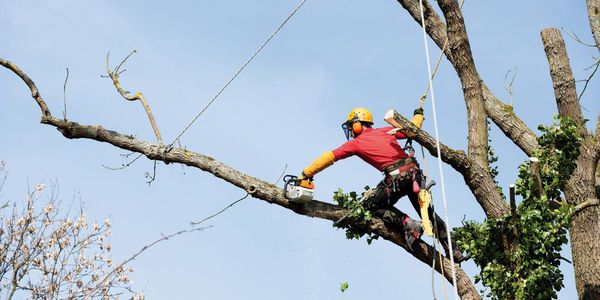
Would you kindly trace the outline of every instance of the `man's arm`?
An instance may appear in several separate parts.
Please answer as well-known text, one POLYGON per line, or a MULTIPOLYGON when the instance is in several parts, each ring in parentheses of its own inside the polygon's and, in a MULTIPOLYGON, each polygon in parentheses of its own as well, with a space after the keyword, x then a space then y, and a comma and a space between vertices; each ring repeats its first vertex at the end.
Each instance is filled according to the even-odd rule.
POLYGON ((354 139, 345 143, 341 146, 333 151, 329 151, 325 152, 320 156, 316 159, 307 167, 302 172, 305 177, 312 177, 321 171, 330 166, 336 161, 352 156, 356 153, 356 143, 354 139))

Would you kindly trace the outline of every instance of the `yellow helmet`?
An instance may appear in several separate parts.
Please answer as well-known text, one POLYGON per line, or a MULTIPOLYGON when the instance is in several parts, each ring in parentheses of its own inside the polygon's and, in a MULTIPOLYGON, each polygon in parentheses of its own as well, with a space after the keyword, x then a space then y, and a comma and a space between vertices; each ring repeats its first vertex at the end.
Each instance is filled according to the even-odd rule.
POLYGON ((354 108, 350 113, 346 121, 342 124, 342 128, 348 141, 350 137, 354 138, 362 133, 363 129, 363 123, 368 127, 373 124, 373 118, 371 114, 367 109, 363 108, 354 108))
POLYGON ((363 122, 369 122, 367 123, 373 124, 373 118, 371 113, 365 108, 360 107, 352 110, 348 116, 347 121, 348 122, 354 122, 358 121, 363 122))

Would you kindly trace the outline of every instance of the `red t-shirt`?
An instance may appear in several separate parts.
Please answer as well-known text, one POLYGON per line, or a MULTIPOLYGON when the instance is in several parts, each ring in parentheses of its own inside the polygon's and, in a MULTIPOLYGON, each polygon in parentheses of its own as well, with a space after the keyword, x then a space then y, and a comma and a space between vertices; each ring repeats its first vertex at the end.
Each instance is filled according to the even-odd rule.
POLYGON ((345 143, 338 148, 332 151, 336 161, 355 155, 356 155, 380 171, 382 171, 387 166, 399 160, 408 157, 396 140, 406 138, 405 133, 397 132, 394 136, 386 133, 395 128, 390 126, 381 128, 365 128, 361 134, 356 138, 345 143))

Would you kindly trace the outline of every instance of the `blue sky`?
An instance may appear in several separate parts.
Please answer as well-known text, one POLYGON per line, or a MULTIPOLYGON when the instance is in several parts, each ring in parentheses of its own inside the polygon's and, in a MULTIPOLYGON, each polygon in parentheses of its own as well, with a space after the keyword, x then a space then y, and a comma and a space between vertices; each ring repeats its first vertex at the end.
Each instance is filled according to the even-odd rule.
MULTIPOLYGON (((56 117, 62 115, 65 66, 70 70, 67 94, 68 118, 81 123, 96 124, 154 142, 150 125, 139 103, 126 102, 116 93, 109 79, 103 79, 105 54, 110 51, 114 64, 134 49, 139 51, 128 63, 120 80, 126 89, 145 93, 166 142, 172 140, 299 2, 266 0, 179 1, 175 3, 140 1, 3 1, 0 13, 0 56, 16 63, 35 81, 56 117)), ((363 105, 373 112, 377 125, 384 125, 383 115, 390 107, 410 116, 428 82, 421 29, 395 1, 308 1, 296 16, 182 138, 182 143, 191 150, 211 156, 253 176, 274 182, 287 164, 287 173, 299 173, 314 157, 341 144, 345 139, 339 126, 352 108, 363 105)), ((209 223, 214 226, 204 232, 181 236, 152 248, 133 263, 135 286, 152 299, 208 298, 213 299, 355 299, 391 297, 402 299, 431 299, 431 269, 388 242, 346 241, 343 231, 334 230, 329 221, 307 218, 261 201, 248 198, 209 223), (347 293, 339 293, 339 283, 349 281, 347 293)), ((156 181, 149 187, 143 175, 154 165, 144 158, 122 171, 109 171, 101 165, 120 166, 124 151, 97 142, 65 139, 53 128, 39 124, 40 113, 28 90, 12 73, 0 70, 0 134, 4 145, 0 158, 9 164, 9 181, 2 193, 2 200, 18 200, 25 197, 27 182, 58 181, 61 198, 82 197, 90 218, 102 220, 109 215, 113 221, 113 248, 115 259, 125 258, 161 235, 186 227, 189 222, 204 218, 244 195, 242 191, 206 173, 185 167, 159 164, 156 181)), ((539 33, 543 27, 565 27, 591 43, 584 1, 510 1, 466 1, 464 12, 475 60, 482 78, 499 98, 510 101, 503 85, 506 71, 519 67, 513 87, 515 112, 531 127, 550 123, 556 109, 546 60, 539 33)), ((466 116, 459 79, 444 60, 435 83, 441 140, 456 148, 466 148, 466 116)), ((352 191, 378 182, 381 174, 355 157, 339 162, 316 177, 316 197, 327 202, 338 187, 352 191)), ((450 168, 445 168, 451 225, 458 226, 463 218, 480 219, 484 216, 463 182, 450 168)), ((500 182, 505 187, 514 181, 516 167, 526 158, 493 127, 492 141, 500 156, 500 182)), ((564 34, 576 79, 586 78, 598 50, 580 45, 564 34)), ((594 121, 600 108, 598 79, 594 78, 581 102, 586 117, 594 121)), ((565 287, 559 299, 576 299, 572 267, 564 265, 565 287)), ((425 130, 433 131, 430 102, 425 104, 425 130)), ((435 161, 429 157, 430 174, 439 181, 435 161)), ((400 208, 413 216, 417 215, 406 201, 400 201, 400 208)), ((470 275, 477 274, 473 262, 462 264, 470 275)), ((440 188, 433 195, 441 208, 440 188)), ((439 52, 431 43, 433 61, 439 52)), ((438 298, 443 293, 436 275, 438 298)))

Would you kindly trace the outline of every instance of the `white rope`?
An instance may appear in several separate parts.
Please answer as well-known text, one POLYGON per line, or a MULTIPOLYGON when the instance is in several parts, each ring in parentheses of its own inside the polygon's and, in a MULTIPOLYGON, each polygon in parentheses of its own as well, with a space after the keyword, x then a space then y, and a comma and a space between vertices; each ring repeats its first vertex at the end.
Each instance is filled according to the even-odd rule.
POLYGON ((441 154, 441 149, 439 139, 439 132, 437 120, 436 106, 432 76, 429 50, 428 46, 425 22, 423 5, 423 1, 419 0, 420 5, 421 21, 423 32, 424 45, 426 54, 426 58, 428 70, 428 76, 431 95, 431 99, 435 133, 436 137, 436 145, 440 177, 445 220, 446 224, 447 235, 450 257, 455 299, 459 299, 456 280, 456 273, 453 254, 453 248, 450 233, 450 228, 448 216, 447 201, 445 189, 445 182, 443 172, 441 154))
POLYGON ((288 16, 251 56, 237 71, 215 95, 181 132, 169 145, 167 148, 171 148, 192 125, 207 109, 223 92, 231 83, 245 68, 263 49, 295 14, 302 6, 307 0, 302 0, 288 16))

